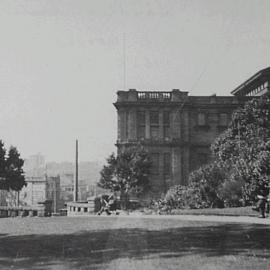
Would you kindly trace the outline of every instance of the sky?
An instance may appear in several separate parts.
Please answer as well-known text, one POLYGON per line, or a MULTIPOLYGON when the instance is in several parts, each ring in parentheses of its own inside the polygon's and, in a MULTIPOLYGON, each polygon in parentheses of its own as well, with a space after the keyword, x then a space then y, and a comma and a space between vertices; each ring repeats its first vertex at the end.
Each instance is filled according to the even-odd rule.
POLYGON ((0 0, 0 7, 0 137, 8 148, 11 144, 17 147, 23 158, 39 152, 45 155, 47 161, 73 161, 75 156, 75 140, 79 139, 79 157, 80 161, 102 160, 115 150, 117 130, 117 115, 112 103, 116 101, 116 90, 126 90, 130 88, 144 91, 149 90, 170 90, 176 88, 187 92, 191 95, 230 95, 230 91, 259 70, 270 66, 270 29, 270 0, 90 0, 0 0))

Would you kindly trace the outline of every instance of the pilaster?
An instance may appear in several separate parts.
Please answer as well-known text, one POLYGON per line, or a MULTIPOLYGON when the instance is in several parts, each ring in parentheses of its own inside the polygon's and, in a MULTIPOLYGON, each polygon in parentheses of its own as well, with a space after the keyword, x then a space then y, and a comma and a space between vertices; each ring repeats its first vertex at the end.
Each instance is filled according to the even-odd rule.
POLYGON ((146 139, 150 139, 150 111, 148 110, 146 110, 145 119, 146 117, 145 122, 146 120, 145 127, 145 133, 146 131, 145 137, 146 139))
POLYGON ((172 138, 179 139, 181 138, 181 122, 180 113, 178 109, 174 109, 176 110, 173 110, 170 116, 171 130, 172 134, 172 138))
POLYGON ((163 115, 163 110, 160 109, 159 112, 159 138, 161 141, 164 137, 164 130, 163 115))
POLYGON ((182 156, 181 149, 178 147, 176 147, 172 149, 172 179, 173 185, 177 185, 181 184, 182 180, 182 156))
POLYGON ((128 140, 133 140, 133 141, 137 139, 137 123, 136 119, 137 117, 136 113, 137 114, 135 109, 131 109, 129 112, 128 119, 128 124, 127 122, 128 130, 128 140))

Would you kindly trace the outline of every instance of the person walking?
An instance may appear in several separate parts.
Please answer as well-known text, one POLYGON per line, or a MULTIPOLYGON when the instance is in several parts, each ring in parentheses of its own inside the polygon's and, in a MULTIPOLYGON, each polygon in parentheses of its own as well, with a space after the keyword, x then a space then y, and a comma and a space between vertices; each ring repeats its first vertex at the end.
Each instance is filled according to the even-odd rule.
MULTIPOLYGON (((252 208, 253 210, 261 212, 260 213, 260 218, 265 218, 265 211, 268 197, 270 188, 264 181, 260 180, 259 181, 256 190, 255 190, 257 198, 258 198, 257 206, 254 208, 252 208)), ((268 210, 267 212, 270 210, 266 209, 268 210)))

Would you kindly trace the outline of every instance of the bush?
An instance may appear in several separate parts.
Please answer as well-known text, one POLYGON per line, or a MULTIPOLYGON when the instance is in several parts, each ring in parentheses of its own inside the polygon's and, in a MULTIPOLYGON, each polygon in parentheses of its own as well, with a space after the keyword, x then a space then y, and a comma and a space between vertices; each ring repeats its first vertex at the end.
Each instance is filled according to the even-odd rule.
POLYGON ((224 206, 223 201, 219 196, 218 191, 220 186, 224 183, 227 176, 225 168, 221 168, 217 163, 212 163, 201 167, 197 170, 191 173, 189 177, 189 182, 191 187, 198 189, 200 194, 200 200, 204 202, 204 204, 214 208, 215 207, 221 208, 224 206))
POLYGON ((192 209, 196 209, 209 207, 206 202, 201 200, 201 197, 199 189, 195 187, 177 185, 170 188, 165 195, 164 198, 154 201, 151 208, 152 208, 159 213, 168 213, 172 211, 170 210, 177 209, 185 209, 187 208, 192 209))
POLYGON ((172 209, 176 209, 191 208, 202 208, 203 203, 201 199, 200 193, 198 188, 194 187, 177 185, 170 188, 166 194, 164 199, 167 205, 172 209))
POLYGON ((246 203, 243 200, 243 188, 244 182, 239 179, 238 181, 232 180, 227 180, 223 183, 219 189, 219 196, 224 202, 225 207, 235 207, 244 206, 242 205, 246 203))

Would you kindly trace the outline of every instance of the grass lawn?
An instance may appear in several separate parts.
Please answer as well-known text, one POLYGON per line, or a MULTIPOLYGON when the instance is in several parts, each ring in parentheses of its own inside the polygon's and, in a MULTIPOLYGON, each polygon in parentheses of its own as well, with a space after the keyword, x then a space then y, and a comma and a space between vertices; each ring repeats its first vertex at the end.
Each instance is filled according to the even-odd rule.
POLYGON ((90 217, 15 218, 0 218, 0 269, 137 269, 141 270, 156 269, 198 269, 202 270, 217 269, 269 269, 270 259, 270 226, 257 224, 192 221, 179 220, 175 218, 119 217, 94 216, 90 217))

